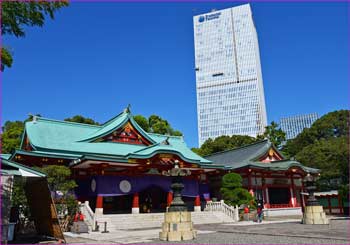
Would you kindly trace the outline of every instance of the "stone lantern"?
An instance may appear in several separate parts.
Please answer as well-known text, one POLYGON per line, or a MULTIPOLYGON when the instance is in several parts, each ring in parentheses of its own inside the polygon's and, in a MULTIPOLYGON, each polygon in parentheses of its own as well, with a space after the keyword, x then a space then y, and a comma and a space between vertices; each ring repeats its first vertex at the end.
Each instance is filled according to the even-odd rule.
POLYGON ((311 175, 308 172, 307 176, 303 180, 305 188, 307 191, 309 195, 306 204, 303 215, 302 223, 305 224, 329 224, 329 220, 327 219, 322 207, 317 200, 314 195, 314 193, 316 189, 315 180, 316 182, 316 177, 311 175))
POLYGON ((174 166, 171 170, 167 171, 163 171, 163 175, 172 177, 172 183, 171 188, 174 194, 174 198, 165 214, 165 220, 162 225, 162 230, 159 234, 160 240, 171 241, 193 240, 196 236, 196 232, 193 228, 193 223, 191 220, 191 213, 187 209, 186 205, 183 201, 181 196, 181 192, 185 186, 182 182, 182 178, 191 174, 190 170, 184 169, 179 168, 179 163, 176 159, 174 166))

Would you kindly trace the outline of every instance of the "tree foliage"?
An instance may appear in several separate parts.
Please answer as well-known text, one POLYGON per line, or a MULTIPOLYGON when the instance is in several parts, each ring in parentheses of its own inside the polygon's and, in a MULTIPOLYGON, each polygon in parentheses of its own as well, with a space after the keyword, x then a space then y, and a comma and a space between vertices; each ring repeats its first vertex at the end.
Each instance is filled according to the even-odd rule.
POLYGON ((260 140, 267 139, 268 139, 278 148, 280 148, 283 141, 284 142, 286 140, 286 136, 285 131, 284 133, 280 127, 279 129, 279 125, 273 121, 272 120, 271 124, 266 127, 264 132, 263 135, 260 135, 256 138, 260 140))
POLYGON ((224 201, 229 205, 234 206, 238 205, 239 206, 243 204, 254 206, 254 199, 253 197, 246 189, 242 188, 242 178, 239 174, 233 173, 229 173, 225 175, 224 175, 222 179, 222 186, 220 190, 222 194, 224 201))
POLYGON ((316 120, 310 128, 305 128, 295 139, 289 140, 283 148, 284 151, 288 152, 291 156, 295 156, 299 152, 305 147, 319 140, 323 139, 327 140, 331 138, 344 137, 349 137, 349 110, 339 110, 327 114, 316 120))
POLYGON ((4 125, 2 129, 1 141, 2 145, 2 153, 11 153, 17 148, 19 148, 21 141, 21 137, 24 127, 24 123, 21 121, 7 121, 4 125))
MULTIPOLYGON (((21 139, 22 134, 24 129, 24 123, 33 119, 33 115, 30 115, 26 120, 22 121, 6 121, 3 127, 2 126, 1 143, 1 148, 2 153, 11 153, 13 152, 20 147, 21 139)), ((38 113, 36 116, 40 116, 38 113)))
POLYGON ((134 119, 139 125, 141 127, 147 132, 155 133, 159 134, 177 136, 182 136, 182 134, 180 131, 176 130, 173 129, 167 120, 165 120, 159 116, 155 115, 151 115, 148 119, 145 117, 141 115, 138 115, 134 116, 134 119))
POLYGON ((40 171, 46 174, 47 176, 47 180, 51 191, 61 191, 64 195, 68 194, 68 192, 74 189, 77 185, 75 181, 71 179, 70 178, 71 174, 71 170, 68 167, 60 165, 50 165, 37 169, 40 171))
POLYGON ((71 177, 71 171, 68 167, 60 165, 50 165, 37 169, 42 172, 43 172, 47 175, 47 179, 49 186, 50 190, 56 193, 59 191, 63 194, 61 198, 54 202, 59 203, 58 207, 58 212, 62 212, 63 210, 67 209, 69 215, 74 215, 78 210, 78 203, 73 193, 74 188, 78 186, 75 181, 71 177))
POLYGON ((257 139, 253 137, 240 135, 234 135, 232 136, 220 136, 214 139, 214 140, 210 138, 203 143, 200 148, 192 148, 192 152, 193 151, 199 155, 204 156, 208 155, 222 151, 234 149, 246 145, 253 143, 257 141, 257 139))
POLYGON ((151 131, 150 130, 150 126, 148 121, 147 118, 143 117, 145 116, 139 115, 135 115, 133 118, 141 128, 147 132, 151 131))
MULTIPOLYGON (((25 32, 24 28, 27 26, 35 26, 42 27, 44 24, 46 16, 54 20, 54 13, 59 9, 65 6, 68 6, 68 1, 34 1, 2 1, 1 6, 1 35, 9 35, 17 37, 17 38, 25 36, 25 32)), ((5 67, 11 67, 13 59, 11 54, 7 48, 1 47, 1 70, 4 70, 5 67)))
POLYGON ((333 179, 340 178, 343 184, 349 183, 349 166, 348 162, 349 158, 349 148, 348 144, 349 130, 349 110, 339 110, 327 114, 318 119, 310 128, 307 128, 294 139, 287 141, 286 145, 284 146, 283 151, 295 158, 306 166, 318 168, 321 170, 321 177, 319 182, 326 182, 328 187, 323 187, 330 189, 337 188, 337 186, 332 186, 331 181, 333 179))
POLYGON ((74 117, 64 119, 64 121, 67 121, 79 123, 95 125, 99 125, 100 124, 92 119, 84 117, 80 115, 75 115, 77 116, 72 116, 74 117))

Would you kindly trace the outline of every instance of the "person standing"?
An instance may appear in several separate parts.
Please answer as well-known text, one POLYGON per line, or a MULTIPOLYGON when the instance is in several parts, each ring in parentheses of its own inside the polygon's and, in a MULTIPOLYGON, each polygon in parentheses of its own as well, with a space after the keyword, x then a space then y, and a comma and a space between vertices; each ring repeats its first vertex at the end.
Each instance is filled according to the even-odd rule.
POLYGON ((258 223, 261 223, 262 222, 263 214, 263 206, 261 202, 258 202, 257 209, 257 219, 258 223))

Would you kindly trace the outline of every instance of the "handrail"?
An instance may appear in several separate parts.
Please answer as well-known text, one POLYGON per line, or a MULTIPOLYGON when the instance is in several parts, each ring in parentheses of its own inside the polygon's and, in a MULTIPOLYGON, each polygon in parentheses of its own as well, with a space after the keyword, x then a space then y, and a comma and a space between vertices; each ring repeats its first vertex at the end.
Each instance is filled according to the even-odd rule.
POLYGON ((204 210, 205 211, 212 211, 210 212, 216 211, 220 211, 222 212, 231 218, 235 221, 239 221, 238 207, 228 206, 230 205, 225 204, 223 200, 219 201, 221 202, 207 202, 206 207, 204 210))
POLYGON ((81 203, 80 206, 80 210, 85 217, 85 221, 89 224, 87 225, 91 225, 93 231, 95 228, 95 215, 91 208, 90 209, 89 202, 87 201, 84 202, 86 203, 81 203))

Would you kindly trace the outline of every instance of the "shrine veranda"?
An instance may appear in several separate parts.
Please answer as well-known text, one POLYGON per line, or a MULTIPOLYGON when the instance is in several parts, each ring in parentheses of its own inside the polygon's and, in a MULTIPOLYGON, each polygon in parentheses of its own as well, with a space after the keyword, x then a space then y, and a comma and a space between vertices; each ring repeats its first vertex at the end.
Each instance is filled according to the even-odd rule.
POLYGON ((221 199, 220 191, 222 175, 232 172, 239 173, 243 179, 243 186, 258 199, 262 199, 266 208, 277 208, 299 207, 303 205, 302 193, 304 189, 302 179, 307 174, 318 174, 319 170, 306 167, 297 161, 286 159, 271 142, 265 140, 246 146, 232 150, 217 153, 203 158, 190 150, 187 146, 182 136, 169 136, 145 132, 135 121, 129 109, 125 109, 123 112, 101 125, 92 125, 35 117, 32 121, 26 122, 20 149, 16 150, 8 159, 29 166, 65 165, 71 169, 73 178, 79 186, 75 189, 76 198, 81 202, 88 201, 91 208, 97 213, 104 214, 158 212, 165 212, 172 200, 171 183, 171 178, 162 174, 172 168, 175 161, 179 161, 180 167, 191 170, 191 175, 183 179, 185 187, 182 193, 185 202, 190 210, 203 208, 206 202, 221 199))

